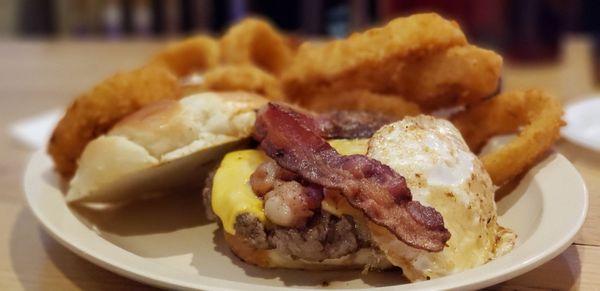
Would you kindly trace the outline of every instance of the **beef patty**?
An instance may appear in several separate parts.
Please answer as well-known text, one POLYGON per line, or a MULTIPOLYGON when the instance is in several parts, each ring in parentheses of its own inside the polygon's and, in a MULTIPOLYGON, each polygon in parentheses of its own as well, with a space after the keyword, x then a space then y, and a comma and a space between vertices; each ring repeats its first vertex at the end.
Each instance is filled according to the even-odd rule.
POLYGON ((346 215, 338 217, 323 210, 318 214, 313 216, 306 227, 300 228, 290 228, 269 224, 264 224, 250 214, 242 214, 237 217, 235 225, 236 235, 243 237, 247 243, 258 249, 276 249, 282 253, 291 255, 292 257, 311 261, 319 261, 337 258, 353 253, 364 247, 371 247, 369 233, 360 229, 351 216, 346 215))

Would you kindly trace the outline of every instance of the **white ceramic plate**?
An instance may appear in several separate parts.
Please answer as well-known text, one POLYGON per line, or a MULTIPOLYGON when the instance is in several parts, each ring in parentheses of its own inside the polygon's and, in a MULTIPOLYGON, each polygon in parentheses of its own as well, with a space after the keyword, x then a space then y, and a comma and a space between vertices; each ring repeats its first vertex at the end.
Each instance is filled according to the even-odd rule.
POLYGON ((529 172, 515 189, 497 203, 501 224, 515 230, 519 236, 516 247, 508 254, 477 268, 442 278, 418 283, 408 284, 398 272, 371 273, 363 275, 356 271, 332 272, 315 272, 288 270, 267 270, 248 265, 233 256, 223 242, 215 224, 204 222, 199 195, 181 194, 159 199, 143 201, 121 209, 102 212, 87 209, 69 209, 65 203, 49 157, 42 151, 32 156, 25 173, 24 184, 27 200, 34 214, 51 235, 72 251, 98 265, 132 279, 156 286, 181 289, 223 289, 270 290, 283 287, 304 288, 328 286, 333 289, 380 287, 384 290, 417 289, 469 289, 480 288, 501 282, 530 270, 551 259, 568 247, 584 221, 588 205, 588 195, 583 180, 569 161, 560 154, 553 154, 529 172))
POLYGON ((565 111, 565 120, 567 124, 561 131, 562 135, 570 141, 581 146, 597 151, 600 151, 600 96, 596 96, 583 99, 584 100, 567 105, 565 111))

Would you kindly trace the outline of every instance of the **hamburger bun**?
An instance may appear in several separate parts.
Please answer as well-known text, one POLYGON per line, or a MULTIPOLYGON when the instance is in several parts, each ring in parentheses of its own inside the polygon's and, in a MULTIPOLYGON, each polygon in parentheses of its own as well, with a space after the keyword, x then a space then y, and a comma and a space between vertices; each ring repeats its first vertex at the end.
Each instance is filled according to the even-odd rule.
POLYGON ((189 187, 200 186, 203 176, 226 152, 243 147, 247 144, 254 124, 257 109, 265 104, 267 100, 257 95, 241 92, 213 93, 209 92, 192 95, 177 101, 163 101, 152 104, 123 119, 106 134, 99 137, 87 145, 78 162, 78 168, 74 177, 71 181, 66 200, 70 202, 123 202, 133 199, 156 195, 162 190, 184 186, 189 187))

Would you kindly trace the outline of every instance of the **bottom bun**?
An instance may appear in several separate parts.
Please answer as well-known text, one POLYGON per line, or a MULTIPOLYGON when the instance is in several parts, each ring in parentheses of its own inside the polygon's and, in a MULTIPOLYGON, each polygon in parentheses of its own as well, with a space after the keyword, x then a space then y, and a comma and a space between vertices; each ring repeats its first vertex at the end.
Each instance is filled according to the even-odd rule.
POLYGON ((339 258, 330 259, 326 259, 322 261, 310 261, 302 259, 296 259, 275 249, 256 249, 239 236, 229 234, 224 232, 225 240, 234 254, 244 261, 251 264, 266 268, 279 268, 309 270, 345 270, 352 269, 375 270, 384 270, 394 267, 386 258, 382 252, 374 248, 362 248, 354 253, 343 256, 339 258))

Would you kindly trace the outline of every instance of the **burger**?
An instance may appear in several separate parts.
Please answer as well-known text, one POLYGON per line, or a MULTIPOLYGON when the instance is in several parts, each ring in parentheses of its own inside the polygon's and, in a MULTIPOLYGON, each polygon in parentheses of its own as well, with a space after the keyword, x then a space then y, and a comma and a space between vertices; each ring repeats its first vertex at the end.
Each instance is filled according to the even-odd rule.
POLYGON ((253 137, 258 144, 257 148, 234 151, 226 154, 215 171, 209 177, 203 192, 205 199, 222 227, 226 242, 235 254, 248 263, 263 267, 316 270, 329 269, 387 269, 395 266, 402 268, 404 275, 413 282, 443 276, 481 265, 511 249, 516 239, 515 233, 498 225, 493 185, 477 156, 471 152, 457 129, 448 121, 424 115, 406 118, 383 126, 367 138, 357 138, 349 131, 332 135, 319 119, 281 104, 269 103, 258 112, 253 137))
POLYGON ((108 132, 89 143, 80 158, 78 168, 65 198, 71 203, 123 203, 165 193, 165 189, 185 187, 202 193, 207 214, 221 226, 225 241, 233 252, 245 262, 262 267, 315 270, 359 269, 382 270, 399 267, 407 278, 414 281, 440 277, 480 265, 510 250, 517 239, 514 233, 498 224, 493 184, 477 156, 471 152, 457 129, 448 121, 425 115, 410 117, 397 121, 376 113, 341 111, 317 114, 287 104, 270 102, 257 95, 241 92, 204 93, 189 96, 178 101, 164 101, 146 107, 121 121, 108 132))

